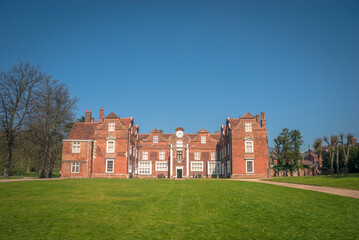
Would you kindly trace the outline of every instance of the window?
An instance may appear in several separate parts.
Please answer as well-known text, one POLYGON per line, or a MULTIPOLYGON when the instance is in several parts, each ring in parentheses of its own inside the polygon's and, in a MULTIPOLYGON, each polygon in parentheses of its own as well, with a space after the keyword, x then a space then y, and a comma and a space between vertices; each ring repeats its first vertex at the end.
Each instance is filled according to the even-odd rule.
POLYGON ((245 125, 245 132, 252 132, 252 123, 250 123, 246 122, 245 125))
POLYGON ((144 161, 139 161, 138 172, 138 174, 143 175, 147 175, 152 174, 152 162, 144 161))
POLYGON ((115 131, 115 122, 109 122, 108 129, 108 131, 115 131))
POLYGON ((106 173, 113 173, 114 171, 114 160, 112 159, 107 159, 106 162, 106 173))
POLYGON ((218 160, 216 159, 217 157, 217 153, 214 151, 212 151, 211 154, 211 160, 218 160))
POLYGON ((183 141, 181 140, 179 140, 176 142, 176 146, 179 147, 183 147, 183 141))
POLYGON ((148 160, 148 151, 143 151, 142 154, 142 160, 148 160))
POLYGON ((191 171, 203 171, 203 162, 191 162, 191 171))
POLYGON ((72 163, 71 166, 71 173, 79 173, 80 163, 72 163))
POLYGON ((231 164, 229 160, 227 163, 227 172, 230 173, 231 173, 231 164))
POLYGON ((253 153, 253 141, 245 141, 245 153, 253 153))
POLYGON ((159 160, 165 160, 165 151, 159 151, 159 160))
POLYGON ((153 143, 158 143, 158 136, 153 136, 153 143))
POLYGON ((183 159, 183 155, 182 151, 177 151, 177 160, 182 160, 183 159))
POLYGON ((109 153, 115 153, 115 141, 113 140, 107 140, 107 147, 106 152, 109 153))
POLYGON ((131 144, 129 149, 130 151, 130 155, 132 155, 132 149, 131 144))
POLYGON ((212 162, 208 162, 208 174, 220 174, 221 172, 221 165, 220 161, 210 161, 212 162))
POLYGON ((168 171, 168 163, 166 162, 156 162, 156 171, 168 171))
POLYGON ((254 161, 252 160, 246 160, 246 173, 254 173, 254 161))
POLYGON ((80 153, 80 147, 81 143, 79 142, 73 142, 72 151, 72 153, 80 153))
POLYGON ((200 160, 200 151, 195 151, 195 160, 200 160))
POLYGON ((204 144, 206 143, 206 136, 201 136, 201 143, 204 144))

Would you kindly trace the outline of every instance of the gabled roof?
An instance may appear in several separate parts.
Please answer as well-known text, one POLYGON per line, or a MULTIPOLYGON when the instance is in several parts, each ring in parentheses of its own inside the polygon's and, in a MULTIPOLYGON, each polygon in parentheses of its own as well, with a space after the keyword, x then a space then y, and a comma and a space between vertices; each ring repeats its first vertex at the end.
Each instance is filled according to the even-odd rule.
POLYGON ((254 118, 248 111, 243 117, 240 117, 243 119, 254 118))
POLYGON ((94 134, 96 127, 99 124, 97 123, 85 123, 75 122, 68 137, 68 139, 81 140, 93 140, 94 138, 94 134))
POLYGON ((115 115, 112 111, 105 119, 109 119, 118 118, 116 115, 116 113, 115 115))
POLYGON ((208 131, 207 130, 203 128, 203 129, 198 132, 199 133, 208 133, 208 131))

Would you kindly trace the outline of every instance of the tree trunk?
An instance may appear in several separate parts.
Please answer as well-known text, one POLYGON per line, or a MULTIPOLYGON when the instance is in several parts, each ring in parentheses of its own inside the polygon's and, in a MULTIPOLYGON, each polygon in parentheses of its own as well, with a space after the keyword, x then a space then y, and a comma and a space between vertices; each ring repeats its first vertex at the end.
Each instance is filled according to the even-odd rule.
POLYGON ((334 152, 331 148, 330 150, 330 154, 331 166, 331 174, 335 173, 334 172, 334 152))
POLYGON ((5 178, 9 178, 10 174, 11 163, 12 157, 13 152, 14 140, 11 136, 9 140, 8 139, 7 152, 6 159, 4 165, 4 173, 3 177, 5 178))
POLYGON ((45 146, 45 150, 43 154, 43 157, 41 167, 39 173, 39 178, 45 178, 46 176, 46 165, 48 157, 48 146, 45 146))
POLYGON ((340 174, 340 170, 338 169, 340 169, 339 162, 339 155, 338 144, 336 147, 336 158, 337 172, 338 176, 340 174))
POLYGON ((298 176, 300 176, 300 169, 298 167, 298 176))

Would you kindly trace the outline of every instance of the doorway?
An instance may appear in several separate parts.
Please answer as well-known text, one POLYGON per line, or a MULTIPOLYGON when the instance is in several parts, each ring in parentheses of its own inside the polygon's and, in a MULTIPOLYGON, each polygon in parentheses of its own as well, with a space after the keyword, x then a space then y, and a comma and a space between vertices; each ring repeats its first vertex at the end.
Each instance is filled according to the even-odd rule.
POLYGON ((182 178, 182 169, 177 169, 177 178, 182 178))

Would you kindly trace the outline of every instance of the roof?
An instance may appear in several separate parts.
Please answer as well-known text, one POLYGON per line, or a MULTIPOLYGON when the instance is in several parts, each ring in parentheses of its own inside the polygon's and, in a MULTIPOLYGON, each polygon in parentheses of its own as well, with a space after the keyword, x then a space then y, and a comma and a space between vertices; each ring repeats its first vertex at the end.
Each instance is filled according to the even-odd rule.
POLYGON ((96 127, 99 124, 97 123, 91 123, 75 122, 73 126, 69 135, 68 139, 81 140, 90 140, 94 139, 94 134, 96 127))
POLYGON ((130 127, 132 120, 131 118, 120 118, 120 121, 122 124, 123 125, 126 127, 130 127))
POLYGON ((220 140, 220 134, 216 133, 218 134, 210 134, 210 136, 214 139, 218 141, 220 140))
POLYGON ((106 119, 119 118, 115 115, 117 114, 114 114, 112 111, 106 118, 106 119))

